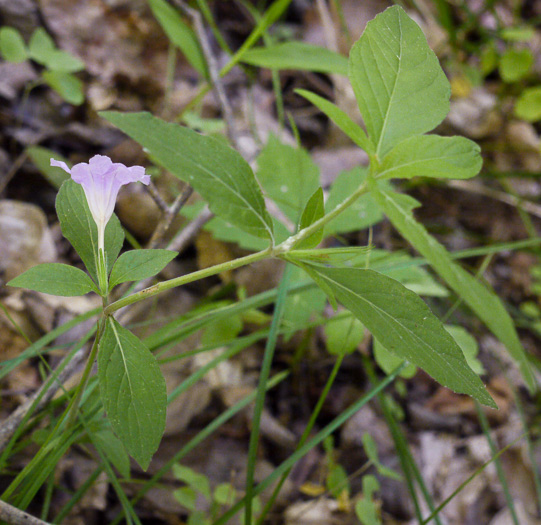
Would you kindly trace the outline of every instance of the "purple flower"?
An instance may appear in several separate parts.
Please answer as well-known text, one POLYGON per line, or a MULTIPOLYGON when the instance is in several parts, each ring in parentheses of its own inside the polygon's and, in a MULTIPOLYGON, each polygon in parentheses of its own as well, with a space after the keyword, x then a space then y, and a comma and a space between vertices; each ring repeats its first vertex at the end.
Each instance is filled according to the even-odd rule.
POLYGON ((147 186, 150 181, 150 176, 145 174, 145 169, 140 166, 127 167, 120 163, 113 163, 108 156, 96 155, 87 163, 80 163, 73 166, 70 170, 64 162, 50 159, 51 166, 60 167, 70 174, 72 179, 83 187, 90 210, 98 228, 98 248, 104 251, 104 233, 106 225, 113 213, 117 196, 121 186, 134 182, 141 182, 147 186))

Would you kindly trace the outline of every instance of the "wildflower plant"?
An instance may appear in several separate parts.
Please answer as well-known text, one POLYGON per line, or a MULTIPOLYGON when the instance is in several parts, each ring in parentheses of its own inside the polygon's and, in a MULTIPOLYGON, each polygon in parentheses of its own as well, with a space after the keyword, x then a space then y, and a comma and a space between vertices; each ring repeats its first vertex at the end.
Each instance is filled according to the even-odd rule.
MULTIPOLYGON (((144 113, 101 112, 101 116, 141 144, 153 159, 200 194, 216 217, 264 248, 250 255, 159 283, 111 302, 110 293, 118 284, 153 277, 177 255, 169 250, 132 250, 119 255, 125 235, 112 209, 120 186, 133 182, 150 182, 142 167, 126 167, 100 155, 70 168, 62 162, 50 161, 72 175, 59 190, 56 207, 63 234, 81 257, 87 271, 61 264, 39 264, 8 284, 56 295, 75 296, 93 292, 103 297, 103 306, 85 371, 67 412, 68 425, 77 417, 94 361, 97 357, 100 398, 111 425, 130 455, 146 470, 164 432, 167 397, 165 383, 156 359, 143 342, 114 318, 120 309, 178 286, 269 258, 280 259, 305 272, 335 307, 339 302, 370 331, 375 341, 397 357, 421 368, 443 385, 493 408, 497 407, 477 374, 470 368, 458 344, 418 295, 369 260, 365 248, 317 248, 323 238, 331 234, 333 222, 367 195, 439 275, 503 343, 516 362, 530 390, 534 387, 532 374, 511 319, 495 293, 454 262, 448 252, 414 218, 413 209, 419 205, 413 198, 396 192, 388 181, 419 176, 466 179, 477 175, 482 165, 479 147, 469 139, 429 134, 449 112, 450 85, 421 30, 398 5, 378 14, 349 52, 349 76, 367 132, 333 103, 305 90, 298 92, 316 106, 370 156, 369 169, 352 172, 348 181, 353 189, 331 209, 326 210, 323 190, 319 186, 276 203, 296 226, 296 234, 269 214, 260 185, 247 161, 224 142, 144 113)), ((272 353, 267 353, 261 374, 264 395, 272 353)), ((288 469, 277 469, 278 476, 288 469)), ((215 523, 226 522, 226 515, 215 523)))

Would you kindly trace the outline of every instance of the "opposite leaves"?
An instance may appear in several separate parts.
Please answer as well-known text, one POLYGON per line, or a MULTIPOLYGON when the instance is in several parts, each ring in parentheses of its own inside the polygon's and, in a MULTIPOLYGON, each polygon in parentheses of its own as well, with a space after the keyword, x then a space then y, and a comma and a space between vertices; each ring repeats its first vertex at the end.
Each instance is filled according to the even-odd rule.
MULTIPOLYGON (((63 234, 73 246, 81 258, 91 276, 97 281, 98 239, 97 227, 89 208, 82 186, 70 179, 63 183, 58 193, 56 201, 56 209, 63 234)), ((105 250, 107 269, 110 270, 120 251, 124 240, 124 233, 117 217, 113 214, 105 229, 105 250)))
POLYGON ((99 346, 98 359, 98 376, 102 401, 112 427, 130 454, 145 471, 158 447, 165 428, 165 421, 167 400, 166 385, 155 357, 138 338, 112 318, 109 318, 99 346))

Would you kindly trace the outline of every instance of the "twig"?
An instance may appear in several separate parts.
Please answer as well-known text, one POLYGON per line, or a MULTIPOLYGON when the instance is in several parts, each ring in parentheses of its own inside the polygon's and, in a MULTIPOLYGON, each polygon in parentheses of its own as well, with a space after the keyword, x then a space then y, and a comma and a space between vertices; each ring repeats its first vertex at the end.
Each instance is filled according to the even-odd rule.
POLYGON ((189 186, 186 187, 177 197, 171 206, 165 205, 165 210, 163 210, 163 215, 148 244, 148 248, 155 248, 161 243, 165 234, 169 228, 172 222, 178 213, 193 193, 193 189, 189 186))
POLYGON ((185 249, 199 231, 214 215, 206 206, 196 218, 189 223, 173 240, 168 247, 169 249, 181 252, 185 249))
POLYGON ((514 207, 519 207, 534 216, 541 218, 541 206, 538 205, 530 201, 524 200, 501 191, 495 190, 474 182, 463 180, 452 180, 447 182, 447 186, 465 191, 467 191, 489 197, 514 207))
POLYGON ((8 184, 13 177, 21 167, 27 158, 27 153, 23 152, 16 158, 9 170, 0 181, 0 194, 2 194, 8 184))
POLYGON ((146 188, 146 189, 155 202, 158 207, 162 212, 167 213, 169 209, 169 207, 159 192, 155 185, 151 180, 146 188))
POLYGON ((239 151, 243 151, 238 137, 233 112, 230 104, 225 92, 216 58, 213 53, 204 28, 202 17, 200 12, 190 7, 182 0, 171 0, 176 6, 189 16, 193 21, 195 30, 197 34, 207 65, 210 78, 217 103, 221 108, 226 125, 226 132, 231 144, 239 151))
POLYGON ((0 501, 0 520, 9 524, 14 525, 50 525, 49 523, 35 517, 1 500, 0 501))

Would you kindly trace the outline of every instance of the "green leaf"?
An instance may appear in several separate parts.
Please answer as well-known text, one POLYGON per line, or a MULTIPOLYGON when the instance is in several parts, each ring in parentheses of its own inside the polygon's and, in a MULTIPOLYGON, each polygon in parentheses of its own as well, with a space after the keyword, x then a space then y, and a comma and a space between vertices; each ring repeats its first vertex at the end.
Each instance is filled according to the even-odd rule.
POLYGON ((497 407, 478 376, 469 368, 461 350, 439 320, 432 313, 421 298, 393 279, 371 270, 348 268, 331 268, 311 266, 311 270, 326 282, 340 302, 353 313, 386 348, 399 356, 420 367, 440 383, 456 392, 467 394, 484 404, 493 408, 497 407))
POLYGON ((505 82, 512 83, 521 79, 528 74, 533 64, 534 58, 530 50, 528 49, 513 49, 511 48, 506 51, 500 60, 499 69, 500 76, 505 82))
POLYGON ((478 374, 484 374, 486 372, 481 362, 477 358, 479 348, 476 339, 461 326, 453 325, 445 325, 445 329, 450 333, 462 350, 467 362, 472 370, 478 374))
MULTIPOLYGON (((375 360, 378 365, 388 376, 390 374, 405 361, 401 358, 387 350, 377 339, 374 339, 373 350, 375 360)), ((407 379, 414 377, 417 372, 417 367, 410 363, 399 373, 400 377, 407 379)))
POLYGON ((222 483, 217 485, 214 491, 213 496, 213 500, 220 505, 231 506, 234 502, 236 498, 236 490, 234 486, 230 483, 222 483))
POLYGON ((203 495, 207 501, 211 501, 211 493, 209 481, 205 475, 201 474, 186 466, 178 464, 174 464, 172 469, 175 477, 179 480, 184 482, 190 487, 203 495))
POLYGON ((130 479, 130 462, 129 457, 122 443, 112 431, 110 428, 105 428, 89 433, 90 437, 95 447, 101 449, 105 455, 123 477, 126 479, 130 479))
POLYGON ((500 33, 501 38, 508 41, 515 42, 526 42, 531 40, 535 36, 535 32, 533 27, 529 26, 517 26, 515 27, 507 27, 502 29, 500 33))
POLYGON ((173 495, 177 502, 186 508, 191 511, 195 511, 196 509, 197 492, 191 487, 186 486, 180 488, 173 491, 173 495))
POLYGON ((111 271, 109 289, 121 283, 129 281, 136 281, 148 278, 153 276, 160 272, 164 267, 178 255, 176 251, 157 249, 147 249, 143 250, 134 250, 123 253, 116 261, 111 271))
MULTIPOLYGON (((80 185, 69 179, 63 183, 58 193, 56 201, 56 209, 63 235, 70 242, 81 258, 91 276, 97 283, 98 238, 97 227, 88 206, 84 191, 80 185)), ((105 253, 108 272, 110 271, 122 247, 124 239, 124 233, 117 217, 113 214, 105 230, 105 253)))
MULTIPOLYGON (((381 464, 378 455, 377 445, 372 437, 369 433, 364 433, 361 438, 365 452, 369 460, 373 463, 377 470, 380 475, 388 477, 396 480, 397 481, 401 481, 402 477, 397 473, 381 464)), ((378 490, 377 488, 374 490, 378 490)))
POLYGON ((363 491, 363 495, 357 502, 355 506, 355 512, 357 517, 362 524, 363 525, 381 525, 381 521, 379 518, 378 508, 372 498, 374 492, 376 492, 380 487, 379 483, 373 475, 367 475, 362 478, 363 491))
POLYGON ((399 143, 384 157, 380 169, 376 175, 377 179, 404 178, 410 178, 418 176, 455 179, 465 179, 473 177, 478 174, 482 166, 482 159, 480 153, 480 147, 474 142, 461 136, 443 137, 436 135, 412 136, 399 143))
MULTIPOLYGON (((290 339, 295 332, 304 327, 312 317, 321 313, 325 307, 326 299, 325 294, 318 288, 314 287, 303 291, 290 293, 286 296, 282 317, 282 322, 285 328, 284 337, 286 341, 290 339)), ((298 285, 302 283, 310 282, 310 278, 306 274, 300 267, 295 266, 290 270, 289 279, 291 286, 298 285)))
POLYGON ((283 69, 304 70, 322 73, 337 74, 347 76, 348 72, 348 62, 347 58, 337 53, 326 48, 299 41, 291 41, 273 45, 266 47, 252 48, 243 54, 241 61, 254 66, 272 69, 283 69))
POLYGON ((265 192, 280 208, 291 221, 297 224, 308 200, 319 187, 319 169, 305 149, 297 148, 281 143, 277 137, 270 135, 267 143, 257 158, 257 177, 265 192))
POLYGON ((411 212, 411 199, 402 200, 403 196, 384 191, 372 184, 371 193, 394 226, 404 238, 408 240, 427 260, 444 281, 455 291, 505 346, 519 367, 526 383, 532 393, 535 389, 535 382, 526 355, 518 337, 512 320, 499 299, 493 291, 489 289, 453 261, 446 249, 431 236, 427 232, 423 225, 416 221, 411 212))
POLYGON ((128 452, 145 471, 148 467, 151 459, 158 447, 165 428, 165 421, 167 400, 166 385, 155 357, 138 338, 112 318, 109 318, 99 346, 98 359, 98 376, 102 401, 113 430, 120 439, 128 452))
POLYGON ((349 77, 370 138, 376 145, 376 153, 382 157, 396 144, 408 137, 430 131, 442 121, 449 111, 450 85, 439 64, 437 57, 429 47, 423 33, 417 24, 398 6, 393 6, 378 15, 368 23, 364 33, 351 49, 349 63, 349 77))
POLYGON ((45 65, 52 71, 68 73, 73 73, 84 70, 85 64, 79 59, 68 52, 63 50, 55 50, 48 58, 45 65))
POLYGON ((350 118, 344 111, 334 104, 324 98, 309 91, 300 89, 294 91, 305 98, 313 104, 319 109, 357 145, 370 154, 375 153, 375 147, 367 136, 363 129, 350 118))
POLYGON ((180 49, 193 67, 202 75, 207 76, 207 68, 205 59, 196 36, 191 28, 182 19, 178 11, 164 0, 148 0, 151 10, 172 43, 180 49))
POLYGON ((266 209, 263 197, 252 170, 240 154, 219 140, 201 135, 194 131, 176 124, 166 122, 146 112, 136 113, 100 112, 101 116, 122 130, 148 150, 150 155, 173 174, 193 187, 208 202, 210 210, 225 220, 247 232, 262 238, 273 239, 272 221, 266 209))
MULTIPOLYGON (((368 193, 359 198, 348 208, 328 223, 325 228, 325 236, 345 233, 362 230, 381 221, 383 218, 381 211, 370 194, 368 193)), ((331 211, 348 197, 365 181, 368 171, 366 168, 358 167, 348 171, 341 172, 333 183, 330 189, 329 196, 325 204, 327 213, 331 211)))
POLYGON ((84 100, 83 84, 81 80, 69 73, 56 71, 44 71, 42 74, 43 80, 67 102, 74 105, 81 105, 84 100))
POLYGON ((534 87, 532 88, 528 88, 523 91, 517 101, 515 107, 515 115, 524 120, 531 122, 539 121, 541 118, 541 87, 534 87))
POLYGON ((12 27, 5 27, 0 28, 0 52, 5 60, 9 62, 18 63, 25 61, 27 58, 27 52, 24 40, 18 30, 12 27))
POLYGON ((52 38, 42 27, 35 29, 30 39, 29 46, 29 54, 30 58, 42 65, 45 65, 50 57, 56 49, 56 47, 52 38))
MULTIPOLYGON (((318 188, 309 199, 303 212, 299 224, 299 231, 308 227, 323 217, 325 213, 324 204, 324 197, 322 188, 318 188)), ((316 247, 323 239, 324 226, 321 226, 321 228, 308 237, 302 240, 295 245, 295 248, 300 249, 307 249, 316 247)))
MULTIPOLYGON (((236 243, 242 248, 251 251, 259 251, 265 249, 268 245, 268 241, 247 233, 241 229, 220 218, 215 216, 203 226, 204 230, 212 233, 213 237, 225 242, 236 243)), ((275 243, 278 244, 289 238, 291 234, 281 222, 273 216, 272 218, 275 243)), ((191 220, 195 219, 204 207, 204 202, 200 201, 191 205, 187 205, 183 207, 180 213, 185 217, 191 220)))
POLYGON ((57 160, 65 162, 69 166, 70 164, 68 160, 61 155, 54 151, 40 146, 30 146, 26 148, 26 153, 38 169, 53 187, 59 189, 64 181, 70 178, 69 174, 61 168, 50 165, 50 159, 53 158, 57 160))
POLYGON ((326 338, 326 345, 328 352, 332 355, 347 355, 354 352, 364 338, 364 327, 359 320, 351 316, 336 316, 329 321, 324 327, 324 331, 326 338))
POLYGON ((326 482, 327 490, 331 493, 334 498, 338 499, 345 490, 349 496, 350 490, 350 486, 348 477, 347 473, 342 465, 334 464, 329 466, 329 470, 328 474, 326 478, 326 482))
POLYGON ((64 264, 54 263, 47 263, 34 266, 25 272, 7 283, 10 286, 28 289, 53 295, 66 297, 83 295, 92 291, 98 292, 96 286, 87 274, 78 268, 64 264))

